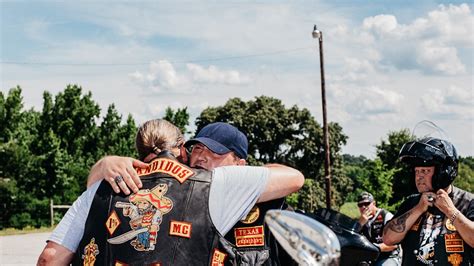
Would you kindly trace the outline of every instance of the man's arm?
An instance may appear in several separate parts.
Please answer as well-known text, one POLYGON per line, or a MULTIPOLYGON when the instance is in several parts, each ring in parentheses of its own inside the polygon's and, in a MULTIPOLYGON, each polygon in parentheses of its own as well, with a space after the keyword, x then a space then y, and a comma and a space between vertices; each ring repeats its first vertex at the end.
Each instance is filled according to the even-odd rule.
MULTIPOLYGON (((437 208, 445 214, 448 219, 453 219, 453 224, 463 240, 472 247, 474 247, 474 221, 470 220, 457 209, 446 191, 440 188, 437 192, 434 204, 437 208)), ((472 208, 474 204, 471 201, 470 208, 472 208)))
POLYGON ((95 194, 101 183, 96 183, 87 190, 77 199, 75 201, 72 206, 66 213, 49 237, 48 242, 37 261, 37 265, 68 265, 72 259, 74 252, 78 247, 85 228, 86 219, 95 194))
POLYGON ((395 250, 397 247, 397 245, 387 245, 383 243, 379 243, 381 244, 374 244, 378 246, 381 252, 389 252, 395 250))
POLYGON ((408 211, 401 215, 393 219, 386 224, 384 228, 383 239, 383 243, 387 245, 394 245, 399 243, 403 240, 406 235, 408 231, 418 219, 433 203, 428 200, 429 196, 433 197, 434 193, 430 192, 424 192, 420 197, 420 199, 417 205, 408 211))
POLYGON ((304 182, 304 178, 303 174, 299 171, 293 168, 286 166, 278 164, 268 164, 264 166, 269 168, 270 172, 266 186, 264 190, 257 201, 258 202, 263 202, 275 199, 284 197, 290 194, 299 190, 303 186, 304 182))
POLYGON ((51 241, 49 241, 38 259, 37 264, 38 266, 49 265, 69 265, 73 258, 74 254, 73 252, 63 246, 51 241))
POLYGON ((101 159, 91 168, 87 183, 87 188, 99 180, 105 179, 111 186, 116 193, 120 193, 121 189, 126 195, 130 194, 129 187, 133 192, 137 192, 142 185, 139 177, 134 167, 145 168, 149 165, 140 161, 130 157, 110 156, 106 156, 101 159), (114 178, 121 175, 123 181, 116 183, 114 178))

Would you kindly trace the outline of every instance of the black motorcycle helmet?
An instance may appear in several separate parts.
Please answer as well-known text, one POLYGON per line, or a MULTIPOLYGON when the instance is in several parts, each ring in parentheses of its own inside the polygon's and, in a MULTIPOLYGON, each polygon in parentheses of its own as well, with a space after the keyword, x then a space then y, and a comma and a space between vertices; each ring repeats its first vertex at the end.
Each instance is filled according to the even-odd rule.
POLYGON ((435 166, 435 172, 432 178, 432 186, 435 191, 449 186, 454 180, 457 175, 458 169, 458 159, 455 147, 449 142, 441 139, 433 138, 425 138, 423 139, 409 142, 404 144, 399 153, 399 159, 403 162, 408 163, 410 167, 423 166, 435 166))

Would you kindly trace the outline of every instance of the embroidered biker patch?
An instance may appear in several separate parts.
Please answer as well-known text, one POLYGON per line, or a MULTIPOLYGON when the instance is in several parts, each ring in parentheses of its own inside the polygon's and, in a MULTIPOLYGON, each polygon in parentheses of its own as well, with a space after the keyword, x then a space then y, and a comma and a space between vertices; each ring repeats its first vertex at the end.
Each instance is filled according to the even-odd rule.
POLYGON ((191 238, 191 235, 192 223, 176 221, 171 221, 170 224, 169 234, 175 236, 190 238, 191 238))
POLYGON ((95 238, 92 238, 89 244, 87 244, 84 248, 84 253, 81 257, 83 260, 83 265, 86 266, 92 266, 95 264, 96 258, 96 257, 99 253, 98 245, 96 244, 95 243, 95 238))
POLYGON ((464 249, 463 240, 459 234, 457 233, 453 233, 451 234, 445 234, 444 239, 445 237, 445 244, 446 252, 464 252, 464 249))
POLYGON ((227 258, 228 254, 225 253, 216 248, 215 247, 213 253, 212 257, 211 266, 223 266, 226 258, 227 258))
POLYGON ((115 210, 112 210, 112 211, 107 220, 105 224, 105 225, 110 236, 112 235, 121 223, 121 222, 115 210))
POLYGON ((176 161, 164 158, 159 158, 149 163, 147 168, 141 169, 143 168, 134 168, 139 176, 147 175, 153 173, 164 173, 169 175, 175 178, 181 183, 185 182, 188 178, 194 175, 192 169, 176 161))
POLYGON ((245 224, 249 224, 253 223, 258 219, 260 215, 260 211, 258 207, 256 206, 254 206, 250 211, 246 217, 242 220, 240 221, 245 224))
POLYGON ((130 243, 137 251, 147 251, 154 250, 155 248, 157 233, 160 229, 160 225, 162 222, 163 215, 169 212, 173 208, 173 204, 172 200, 165 196, 168 189, 168 184, 159 184, 150 190, 148 189, 143 189, 129 196, 129 202, 116 202, 115 208, 122 208, 123 215, 130 218, 129 224, 131 228, 131 230, 121 235, 106 240, 111 244, 121 244, 133 239, 130 243))
POLYGON ((120 261, 116 260, 114 264, 114 266, 127 266, 129 265, 120 261))
POLYGON ((452 223, 450 219, 446 218, 446 220, 445 225, 448 230, 452 231, 456 231, 456 228, 452 223))
POLYGON ((453 266, 457 266, 461 264, 463 260, 462 256, 459 254, 455 253, 448 256, 448 262, 450 262, 453 266))
POLYGON ((236 243, 235 243, 237 247, 263 246, 264 244, 264 229, 262 224, 261 226, 247 227, 235 228, 234 230, 234 234, 236 243))

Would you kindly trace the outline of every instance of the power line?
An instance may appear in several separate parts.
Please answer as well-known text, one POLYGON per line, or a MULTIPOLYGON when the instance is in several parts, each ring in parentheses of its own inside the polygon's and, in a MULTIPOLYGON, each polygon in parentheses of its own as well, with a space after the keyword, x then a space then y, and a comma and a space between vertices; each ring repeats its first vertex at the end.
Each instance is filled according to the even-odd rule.
MULTIPOLYGON (((219 61, 236 60, 250 58, 269 56, 281 54, 285 54, 305 50, 314 49, 314 47, 303 47, 301 48, 296 48, 292 49, 280 50, 269 52, 263 53, 234 56, 219 57, 215 58, 199 59, 181 60, 171 61, 169 62, 175 64, 194 63, 209 62, 219 61)), ((1 64, 8 65, 27 65, 50 66, 130 66, 147 65, 151 62, 124 63, 65 63, 43 62, 14 61, 0 61, 1 64)))

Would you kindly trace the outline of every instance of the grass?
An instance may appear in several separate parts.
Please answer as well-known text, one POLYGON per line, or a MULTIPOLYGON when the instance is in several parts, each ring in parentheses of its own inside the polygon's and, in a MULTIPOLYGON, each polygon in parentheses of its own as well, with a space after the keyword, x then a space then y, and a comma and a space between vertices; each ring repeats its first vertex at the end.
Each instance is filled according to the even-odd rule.
POLYGON ((360 216, 360 215, 356 202, 345 202, 340 208, 340 212, 354 219, 358 219, 360 216))
POLYGON ((49 227, 40 227, 42 228, 26 227, 28 228, 21 229, 9 228, 0 230, 0 236, 16 235, 20 234, 39 233, 46 232, 50 232, 55 228, 49 227))

